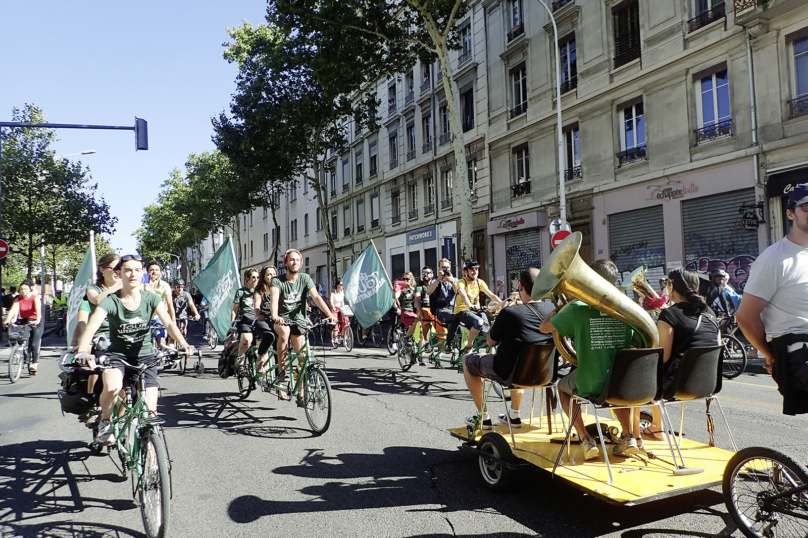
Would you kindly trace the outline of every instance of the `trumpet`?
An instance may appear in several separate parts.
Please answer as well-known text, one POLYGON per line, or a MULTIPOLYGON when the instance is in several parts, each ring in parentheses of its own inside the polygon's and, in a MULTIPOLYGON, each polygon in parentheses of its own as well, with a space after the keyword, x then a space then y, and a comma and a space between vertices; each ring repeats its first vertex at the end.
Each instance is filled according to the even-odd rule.
MULTIPOLYGON (((659 340, 658 330, 652 318, 639 305, 632 301, 623 293, 590 268, 578 254, 583 236, 580 232, 574 232, 559 245, 547 260, 533 286, 532 295, 533 300, 540 299, 555 291, 579 300, 629 325, 640 334, 646 347, 653 348, 658 346, 659 340)), ((577 352, 555 331, 554 336, 555 344, 562 356, 569 362, 578 365, 577 352)))

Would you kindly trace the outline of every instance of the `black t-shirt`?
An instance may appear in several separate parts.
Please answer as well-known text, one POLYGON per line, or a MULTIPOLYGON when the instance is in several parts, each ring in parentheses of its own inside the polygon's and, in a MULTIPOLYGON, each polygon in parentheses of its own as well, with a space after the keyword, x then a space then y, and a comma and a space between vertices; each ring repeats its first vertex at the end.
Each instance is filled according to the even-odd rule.
POLYGON ((530 303, 539 313, 540 318, 529 307, 523 304, 509 307, 502 309, 490 330, 489 335, 493 340, 499 342, 493 364, 494 372, 502 379, 507 379, 514 368, 523 344, 542 344, 552 342, 552 334, 541 333, 539 328, 544 318, 555 309, 550 302, 541 301, 530 303))
POLYGON ((681 302, 662 310, 658 320, 663 321, 673 327, 673 341, 671 354, 684 353, 688 348, 715 346, 718 342, 718 330, 717 320, 713 311, 709 307, 702 315, 701 322, 696 333, 694 331, 698 322, 699 314, 696 307, 686 302, 681 302))

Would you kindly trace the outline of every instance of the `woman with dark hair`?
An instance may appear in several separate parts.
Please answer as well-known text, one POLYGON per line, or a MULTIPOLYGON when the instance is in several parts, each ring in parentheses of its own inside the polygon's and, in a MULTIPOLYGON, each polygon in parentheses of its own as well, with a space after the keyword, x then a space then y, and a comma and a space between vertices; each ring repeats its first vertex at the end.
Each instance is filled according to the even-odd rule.
POLYGON ((270 286, 272 279, 277 276, 277 269, 272 265, 267 265, 261 268, 259 276, 259 280, 254 293, 254 306, 257 320, 254 326, 254 331, 261 343, 258 348, 258 361, 256 367, 259 372, 264 371, 266 357, 269 347, 273 345, 276 339, 273 329, 269 325, 268 320, 271 319, 271 305, 270 286))
POLYGON ((239 319, 237 328, 239 335, 239 341, 237 357, 237 364, 242 364, 244 359, 244 355, 252 343, 253 338, 252 327, 255 316, 254 299, 255 289, 259 282, 259 272, 254 269, 247 269, 244 274, 245 285, 236 291, 234 299, 233 309, 231 313, 231 322, 239 319))
POLYGON ((330 295, 329 300, 332 312, 337 316, 338 323, 334 327, 332 333, 332 338, 335 342, 342 333, 347 324, 350 324, 350 317, 343 314, 342 309, 345 305, 344 287, 342 279, 336 278, 335 286, 330 295))
MULTIPOLYGON (((698 293, 699 279, 695 272, 683 268, 676 268, 669 273, 665 289, 672 305, 659 313, 658 326, 660 345, 663 349, 664 372, 663 377, 663 389, 666 390, 672 383, 684 352, 693 347, 702 347, 713 346, 721 343, 719 327, 715 314, 708 306, 704 298, 698 293)), ((642 434, 660 441, 664 438, 664 430, 661 426, 661 417, 658 410, 655 406, 652 426, 643 430, 642 434)))
POLYGON ((29 374, 33 376, 37 372, 41 341, 44 330, 44 323, 42 323, 42 307, 40 295, 34 293, 34 282, 27 278, 19 285, 19 294, 14 300, 9 310, 5 320, 6 327, 13 323, 24 324, 30 324, 32 328, 29 339, 29 350, 31 357, 31 362, 29 366, 29 374))

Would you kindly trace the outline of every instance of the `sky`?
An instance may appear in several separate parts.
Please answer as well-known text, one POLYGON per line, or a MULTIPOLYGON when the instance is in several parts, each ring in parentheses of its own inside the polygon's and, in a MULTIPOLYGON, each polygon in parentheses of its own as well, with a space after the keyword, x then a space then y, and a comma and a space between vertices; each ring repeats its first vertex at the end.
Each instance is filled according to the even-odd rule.
POLYGON ((149 151, 135 151, 134 131, 57 129, 58 141, 52 146, 57 156, 95 150, 96 154, 68 157, 90 167, 91 177, 118 220, 111 244, 122 253, 134 253, 138 244, 133 232, 140 227, 143 208, 155 201, 161 185, 174 168, 183 168, 189 154, 213 150, 211 118, 229 109, 238 69, 222 59, 223 43, 230 41, 225 28, 239 26, 246 20, 255 25, 265 22, 266 0, 182 0, 126 2, 89 0, 0 0, 0 121, 12 121, 12 108, 32 104, 42 108, 49 123, 134 126, 135 116, 148 121, 149 151))

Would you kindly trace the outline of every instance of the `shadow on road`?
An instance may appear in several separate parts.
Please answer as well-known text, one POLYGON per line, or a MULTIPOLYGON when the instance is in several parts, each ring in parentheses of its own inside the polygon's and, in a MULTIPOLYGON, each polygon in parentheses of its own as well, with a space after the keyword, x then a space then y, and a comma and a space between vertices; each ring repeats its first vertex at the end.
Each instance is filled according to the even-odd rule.
MULTIPOLYGON (((299 501, 286 501, 246 495, 234 499, 228 507, 228 515, 234 523, 250 523, 261 518, 282 514, 334 512, 396 507, 409 512, 439 512, 449 521, 465 512, 499 513, 543 536, 562 536, 572 538, 590 538, 684 514, 701 513, 724 519, 729 517, 709 507, 723 502, 720 493, 708 490, 634 507, 613 506, 592 498, 536 469, 525 470, 510 494, 495 494, 484 488, 476 472, 477 460, 458 452, 427 448, 398 446, 386 448, 383 454, 341 454, 330 458, 314 448, 298 465, 274 469, 275 473, 307 479, 312 483, 298 491, 307 497, 299 501)), ((625 538, 641 538, 645 536, 708 536, 703 534, 665 530, 638 530, 624 531, 625 538)))
POLYGON ((0 524, 0 533, 10 536, 28 537, 71 538, 79 537, 86 538, 144 538, 146 534, 117 526, 89 523, 64 522, 29 525, 6 525, 0 524))
POLYGON ((431 373, 422 366, 416 366, 419 370, 405 372, 395 369, 387 368, 371 369, 367 368, 349 369, 328 369, 328 376, 333 390, 347 392, 359 395, 367 395, 371 393, 425 395, 456 400, 471 400, 462 375, 458 374, 455 381, 436 380, 432 377, 431 373))

